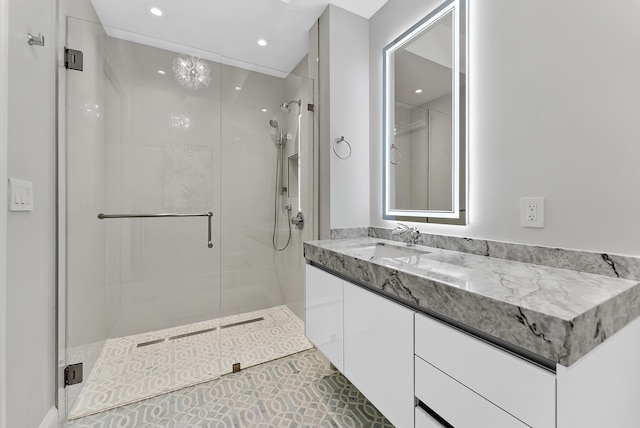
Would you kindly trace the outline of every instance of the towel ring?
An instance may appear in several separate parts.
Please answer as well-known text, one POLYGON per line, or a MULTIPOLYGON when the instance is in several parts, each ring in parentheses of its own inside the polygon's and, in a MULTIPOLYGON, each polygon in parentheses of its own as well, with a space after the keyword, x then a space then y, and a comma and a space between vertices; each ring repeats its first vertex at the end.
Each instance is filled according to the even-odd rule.
POLYGON ((389 152, 391 158, 392 153, 392 149, 396 151, 395 161, 391 160, 390 161, 391 164, 395 166, 400 164, 402 157, 400 150, 400 149, 395 146, 395 144, 392 144, 389 152))
POLYGON ((336 139, 333 145, 333 150, 335 155, 340 159, 347 159, 351 156, 352 150, 350 143, 344 138, 344 136, 339 137, 341 138, 336 139), (344 156, 344 157, 339 155, 336 150, 336 145, 343 142, 347 144, 349 151, 348 155, 344 156))

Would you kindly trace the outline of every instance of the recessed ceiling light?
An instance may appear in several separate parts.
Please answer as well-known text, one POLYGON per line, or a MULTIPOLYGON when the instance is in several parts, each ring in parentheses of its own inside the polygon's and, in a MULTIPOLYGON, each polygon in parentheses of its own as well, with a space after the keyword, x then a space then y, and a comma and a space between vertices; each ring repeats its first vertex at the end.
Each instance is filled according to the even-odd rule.
POLYGON ((155 5, 147 4, 147 13, 155 17, 163 17, 167 14, 165 9, 155 5))
POLYGON ((265 108, 261 109, 262 112, 266 112, 269 111, 265 108))
POLYGON ((423 92, 422 89, 416 89, 415 92, 417 94, 419 94, 423 92))
POLYGON ((157 70, 157 73, 161 75, 165 75, 166 73, 165 71, 160 69, 161 70, 157 70))
POLYGON ((268 41, 267 40, 263 38, 259 38, 258 40, 257 38, 257 43, 259 46, 264 47, 268 45, 268 41))
POLYGON ((237 91, 240 91, 242 88, 240 86, 236 86, 234 89, 237 91))

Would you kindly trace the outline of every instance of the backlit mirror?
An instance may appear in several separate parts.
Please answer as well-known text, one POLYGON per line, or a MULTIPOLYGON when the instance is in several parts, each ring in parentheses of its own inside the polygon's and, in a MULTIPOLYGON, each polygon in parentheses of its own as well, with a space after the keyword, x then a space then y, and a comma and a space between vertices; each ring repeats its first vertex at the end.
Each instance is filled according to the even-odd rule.
POLYGON ((444 3, 383 49, 384 81, 384 139, 383 151, 384 175, 384 219, 459 224, 466 224, 466 152, 467 36, 467 14, 464 0, 452 0, 444 3))

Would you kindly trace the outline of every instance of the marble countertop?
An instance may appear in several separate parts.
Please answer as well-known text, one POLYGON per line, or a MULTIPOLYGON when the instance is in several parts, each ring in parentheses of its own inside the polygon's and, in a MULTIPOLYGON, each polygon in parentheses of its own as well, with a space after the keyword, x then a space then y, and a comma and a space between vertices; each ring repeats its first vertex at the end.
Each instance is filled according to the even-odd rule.
POLYGON ((375 238, 344 239, 306 242, 304 246, 306 259, 356 281, 378 289, 400 300, 431 313, 444 317, 564 366, 572 364, 640 315, 640 282, 633 280, 623 279, 422 246, 408 248, 402 243, 375 238))

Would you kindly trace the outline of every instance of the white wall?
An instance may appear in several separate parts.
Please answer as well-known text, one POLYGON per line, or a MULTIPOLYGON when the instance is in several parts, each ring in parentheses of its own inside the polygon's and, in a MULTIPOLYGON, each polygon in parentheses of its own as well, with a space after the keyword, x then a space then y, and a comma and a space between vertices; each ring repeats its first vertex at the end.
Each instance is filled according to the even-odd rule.
POLYGON ((8 58, 8 0, 0 0, 0 60, 0 106, 0 428, 6 428, 6 335, 7 323, 6 310, 7 306, 6 293, 7 241, 7 169, 8 165, 7 158, 7 133, 8 105, 7 101, 8 85, 8 61, 4 60, 8 58))
MULTIPOLYGON (((4 2, 2 17, 3 44, 7 33, 8 51, 2 51, 2 67, 8 68, 8 97, 2 96, 2 111, 7 113, 7 156, 1 160, 8 163, 8 175, 32 181, 34 189, 34 210, 30 212, 7 212, 6 257, 6 291, 6 312, 1 312, 6 318, 6 363, 10 370, 1 378, 6 387, 6 408, 2 411, 7 427, 37 427, 54 405, 55 382, 54 315, 54 164, 55 142, 54 100, 55 2, 43 0, 10 0, 8 14, 4 2), (29 46, 25 39, 27 32, 45 34, 46 47, 29 46)), ((1 167, 2 186, 7 187, 1 167)))
MULTIPOLYGON (((330 228, 360 227, 369 223, 369 118, 368 114, 369 96, 369 61, 368 38, 369 22, 365 19, 337 7, 330 5, 320 18, 320 46, 321 97, 320 101, 321 141, 321 162, 329 156, 330 166, 330 189, 328 195, 321 190, 321 205, 329 197, 330 228), (347 159, 338 159, 332 149, 334 141, 342 136, 348 141, 352 149, 351 156, 347 159)), ((346 145, 342 143, 337 148, 339 154, 345 156, 349 151, 342 151, 346 145)), ((321 230, 321 237, 326 237, 327 230, 321 230)))
POLYGON ((331 152, 330 131, 330 86, 329 82, 331 61, 329 37, 330 19, 329 19, 331 7, 328 7, 317 21, 317 55, 318 65, 316 70, 318 83, 317 87, 318 95, 316 124, 318 124, 318 139, 316 153, 316 163, 318 172, 316 176, 318 183, 318 238, 323 239, 330 239, 331 215, 330 205, 331 201, 330 156, 331 152))
MULTIPOLYGON (((469 125, 469 226, 419 225, 423 232, 632 255, 640 255, 640 228, 636 225, 640 214, 640 200, 638 196, 640 146, 637 140, 637 101, 640 96, 640 56, 632 54, 640 44, 640 28, 637 24, 640 3, 624 0, 585 4, 577 0, 558 2, 549 0, 520 2, 505 0, 487 0, 470 4, 469 125), (519 198, 527 196, 545 196, 545 229, 520 228, 519 198)), ((381 220, 381 128, 382 48, 430 11, 439 2, 419 0, 391 0, 370 21, 371 95, 371 225, 391 227, 395 224, 381 220)))

